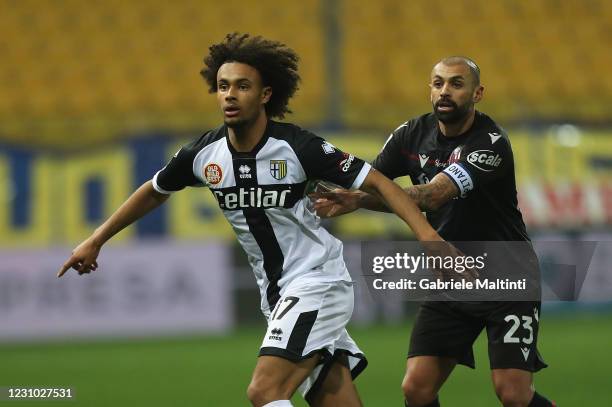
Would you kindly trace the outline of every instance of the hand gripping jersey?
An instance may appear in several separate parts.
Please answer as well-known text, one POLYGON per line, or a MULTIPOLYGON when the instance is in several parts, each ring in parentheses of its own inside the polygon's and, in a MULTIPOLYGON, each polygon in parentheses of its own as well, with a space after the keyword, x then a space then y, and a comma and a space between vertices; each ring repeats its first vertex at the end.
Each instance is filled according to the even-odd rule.
POLYGON ((305 281, 351 281, 342 257, 342 244, 319 225, 319 219, 311 209, 305 191, 308 180, 326 180, 347 188, 359 188, 370 170, 370 165, 352 155, 344 153, 322 139, 294 125, 268 121, 264 136, 251 152, 236 152, 230 142, 225 124, 208 132, 192 143, 181 148, 164 168, 153 177, 153 186, 158 192, 167 194, 191 186, 207 186, 215 197, 221 209, 233 228, 241 245, 246 252, 262 295, 262 310, 268 311, 272 309, 290 282, 298 278, 305 281))
POLYGON ((380 153, 373 163, 373 167, 392 179, 402 176, 409 175, 414 185, 427 183, 441 171, 455 183, 461 195, 436 211, 427 213, 428 220, 443 238, 450 241, 529 241, 518 205, 512 149, 506 133, 491 118, 480 112, 476 112, 475 120, 471 128, 460 136, 449 138, 444 136, 439 129, 437 118, 431 113, 409 121, 397 128, 391 135, 380 153))

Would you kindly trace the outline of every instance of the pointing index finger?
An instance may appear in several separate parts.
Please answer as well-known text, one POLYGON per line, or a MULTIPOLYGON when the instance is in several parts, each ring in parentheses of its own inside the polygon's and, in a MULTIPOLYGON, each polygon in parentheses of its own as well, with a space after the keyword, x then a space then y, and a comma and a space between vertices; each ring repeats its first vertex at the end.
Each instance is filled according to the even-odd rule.
POLYGON ((58 278, 62 277, 65 273, 70 267, 69 265, 65 264, 64 264, 58 272, 57 275, 58 278))
POLYGON ((63 265, 59 271, 58 270, 57 277, 59 278, 63 276, 75 263, 78 260, 74 259, 76 258, 70 257, 63 265))

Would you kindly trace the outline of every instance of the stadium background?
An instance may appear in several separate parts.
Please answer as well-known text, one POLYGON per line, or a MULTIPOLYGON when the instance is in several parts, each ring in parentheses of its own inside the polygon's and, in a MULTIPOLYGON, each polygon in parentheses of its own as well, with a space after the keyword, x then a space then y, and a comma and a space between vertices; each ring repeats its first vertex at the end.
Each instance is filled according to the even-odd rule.
MULTIPOLYGON (((611 74, 612 4, 606 0, 400 1, 309 0, 300 2, 247 1, 83 1, 1 0, 0 10, 0 299, 0 386, 73 386, 78 399, 69 405, 182 405, 229 406, 246 405, 245 391, 263 330, 254 280, 228 226, 208 191, 194 190, 175 195, 166 205, 121 234, 102 253, 100 275, 54 281, 54 274, 74 245, 87 236, 137 186, 151 177, 183 142, 220 123, 220 114, 198 73, 208 46, 232 31, 256 33, 285 42, 300 54, 302 83, 287 119, 317 132, 344 149, 371 160, 391 131, 407 119, 430 110, 427 82, 432 64, 445 55, 468 55, 479 63, 487 93, 479 108, 509 130, 514 150, 521 207, 534 239, 577 241, 612 241, 612 78, 611 74)), ((545 303, 541 348, 551 368, 538 375, 536 385, 565 407, 584 403, 608 405, 612 399, 606 380, 612 340, 611 273, 592 283, 590 301, 545 303)), ((371 366, 357 382, 367 406, 401 405, 400 385, 413 305, 375 302, 358 282, 353 334, 371 359, 371 366)), ((367 239, 411 238, 405 227, 392 216, 361 212, 329 222, 329 228, 344 241, 351 273, 359 280, 359 241, 367 239)), ((441 395, 446 405, 494 406, 483 338, 478 342, 478 371, 459 368, 441 395)))

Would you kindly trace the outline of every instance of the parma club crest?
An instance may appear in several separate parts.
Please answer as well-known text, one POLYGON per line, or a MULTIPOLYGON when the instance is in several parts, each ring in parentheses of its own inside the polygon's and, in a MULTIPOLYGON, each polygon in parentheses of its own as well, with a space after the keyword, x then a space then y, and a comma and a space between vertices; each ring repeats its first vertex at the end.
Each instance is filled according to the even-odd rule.
POLYGON ((287 161, 285 160, 270 160, 270 172, 273 178, 280 180, 284 178, 287 174, 287 161))

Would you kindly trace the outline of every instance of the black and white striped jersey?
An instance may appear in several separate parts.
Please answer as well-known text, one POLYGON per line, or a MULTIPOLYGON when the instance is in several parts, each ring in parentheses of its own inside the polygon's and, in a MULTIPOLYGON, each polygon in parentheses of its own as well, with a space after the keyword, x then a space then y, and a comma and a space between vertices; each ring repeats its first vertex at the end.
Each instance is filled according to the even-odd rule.
POLYGON ((269 120, 263 138, 251 152, 237 152, 230 143, 225 124, 208 132, 195 141, 181 148, 164 168, 155 175, 152 182, 158 192, 168 194, 188 186, 207 186, 213 194, 247 254, 262 295, 262 310, 272 309, 289 283, 297 278, 305 280, 326 281, 351 280, 342 257, 342 243, 321 227, 305 193, 308 180, 325 180, 350 189, 359 188, 370 170, 370 165, 352 155, 342 152, 321 138, 294 125, 269 120))

